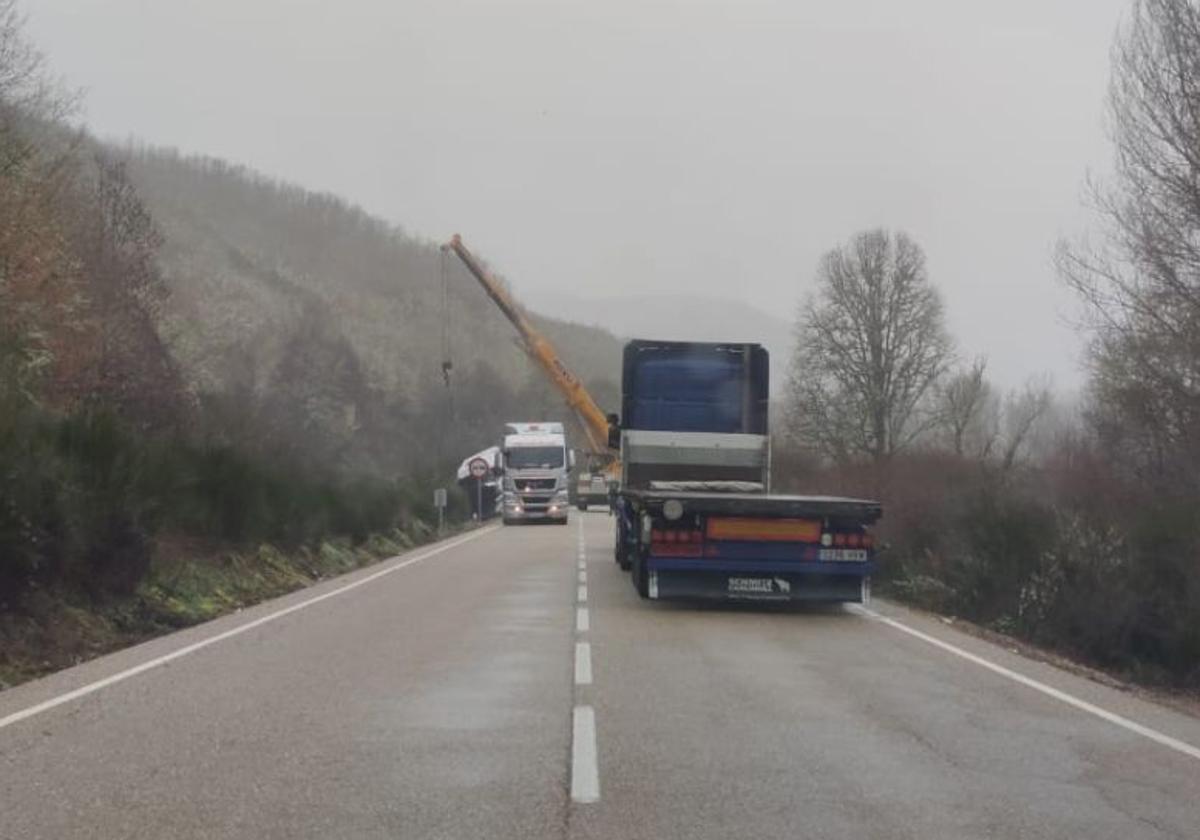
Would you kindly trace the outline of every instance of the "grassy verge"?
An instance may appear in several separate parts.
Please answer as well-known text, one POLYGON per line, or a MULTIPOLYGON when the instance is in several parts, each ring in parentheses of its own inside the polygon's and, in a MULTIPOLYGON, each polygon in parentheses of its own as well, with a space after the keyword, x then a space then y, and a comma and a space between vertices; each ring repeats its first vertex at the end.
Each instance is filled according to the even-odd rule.
POLYGON ((253 550, 220 550, 191 539, 160 538, 148 574, 131 594, 98 599, 69 590, 40 590, 29 593, 18 609, 0 608, 0 690, 172 631, 194 625, 390 557, 436 538, 435 530, 420 520, 412 520, 406 529, 375 536, 356 546, 346 539, 325 540, 314 547, 285 552, 267 543, 253 550))

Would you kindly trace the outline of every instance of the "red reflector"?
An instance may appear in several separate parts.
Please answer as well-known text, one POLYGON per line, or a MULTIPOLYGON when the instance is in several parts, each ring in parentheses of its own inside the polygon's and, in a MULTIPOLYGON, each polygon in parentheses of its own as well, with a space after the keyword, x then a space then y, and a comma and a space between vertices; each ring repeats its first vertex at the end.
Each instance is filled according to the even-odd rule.
POLYGON ((676 542, 677 537, 677 533, 672 530, 668 530, 664 532, 665 540, 668 543, 672 543, 676 542))
POLYGON ((845 546, 847 541, 846 535, 842 533, 838 533, 834 535, 834 546, 845 546))
POLYGON ((858 547, 860 543, 860 534, 853 533, 848 535, 847 540, 847 545, 850 547, 858 547))

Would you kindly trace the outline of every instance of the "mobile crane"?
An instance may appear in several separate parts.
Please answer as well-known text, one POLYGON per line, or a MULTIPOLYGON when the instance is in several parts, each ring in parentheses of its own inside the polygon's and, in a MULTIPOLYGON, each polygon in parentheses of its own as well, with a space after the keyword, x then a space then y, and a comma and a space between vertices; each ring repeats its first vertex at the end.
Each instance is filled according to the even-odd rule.
POLYGON ((532 360, 538 364, 563 395, 568 405, 576 415, 587 439, 590 458, 606 475, 609 480, 616 480, 620 473, 620 464, 616 455, 609 447, 610 418, 601 410, 580 379, 568 368, 550 342, 536 330, 504 287, 464 245, 460 236, 456 234, 442 246, 443 252, 454 252, 492 300, 518 331, 523 347, 532 360))

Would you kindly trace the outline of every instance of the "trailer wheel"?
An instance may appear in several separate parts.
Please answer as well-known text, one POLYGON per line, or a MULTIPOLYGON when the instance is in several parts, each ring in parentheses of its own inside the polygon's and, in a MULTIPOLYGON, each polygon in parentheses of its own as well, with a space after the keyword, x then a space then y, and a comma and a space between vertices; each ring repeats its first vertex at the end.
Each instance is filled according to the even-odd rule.
POLYGON ((618 537, 614 550, 614 555, 616 563, 621 570, 627 572, 631 569, 631 564, 628 547, 623 544, 618 537))
POLYGON ((648 571, 646 567, 645 559, 640 551, 635 551, 632 563, 632 573, 631 577, 635 590, 642 599, 649 599, 649 594, 648 571))

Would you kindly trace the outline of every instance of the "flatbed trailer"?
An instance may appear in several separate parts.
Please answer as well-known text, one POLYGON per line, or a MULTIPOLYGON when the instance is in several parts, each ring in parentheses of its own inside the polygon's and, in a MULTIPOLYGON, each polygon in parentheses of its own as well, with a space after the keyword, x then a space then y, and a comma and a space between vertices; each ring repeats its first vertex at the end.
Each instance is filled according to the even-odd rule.
POLYGON ((621 491, 623 523, 619 531, 618 561, 631 570, 637 592, 650 599, 716 599, 729 600, 866 602, 869 598, 869 581, 875 567, 875 542, 869 528, 883 515, 878 502, 840 497, 627 489, 621 491))
POLYGON ((616 500, 615 560, 631 573, 634 587, 643 598, 860 602, 867 601, 877 548, 871 529, 883 514, 879 502, 842 497, 771 494, 768 398, 769 358, 764 348, 756 344, 679 342, 632 340, 625 346, 622 381, 622 419, 613 436, 620 436, 622 484, 616 500))

